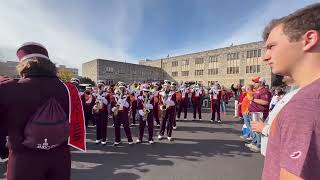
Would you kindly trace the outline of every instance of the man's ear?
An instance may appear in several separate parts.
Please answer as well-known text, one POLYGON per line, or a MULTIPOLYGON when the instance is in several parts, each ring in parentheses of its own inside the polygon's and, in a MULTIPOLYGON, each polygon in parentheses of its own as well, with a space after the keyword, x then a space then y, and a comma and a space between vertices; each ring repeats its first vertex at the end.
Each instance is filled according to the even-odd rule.
POLYGON ((303 50, 306 51, 310 51, 320 47, 320 33, 318 31, 314 30, 310 30, 308 31, 304 34, 302 38, 303 38, 303 50))

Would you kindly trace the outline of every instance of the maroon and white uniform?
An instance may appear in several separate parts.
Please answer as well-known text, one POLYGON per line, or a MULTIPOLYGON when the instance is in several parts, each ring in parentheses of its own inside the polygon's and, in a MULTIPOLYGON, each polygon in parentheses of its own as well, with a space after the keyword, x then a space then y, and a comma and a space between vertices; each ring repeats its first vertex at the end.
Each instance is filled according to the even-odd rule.
POLYGON ((138 96, 137 101, 137 109, 139 116, 140 125, 139 126, 139 139, 141 142, 143 138, 144 130, 147 123, 148 126, 148 132, 149 136, 148 141, 153 141, 153 136, 154 128, 153 117, 154 105, 153 107, 154 101, 153 96, 151 95, 146 96, 142 95, 143 96, 138 96), (145 112, 146 113, 145 109, 150 111, 149 112, 146 116, 145 112))
POLYGON ((190 91, 191 90, 187 87, 182 87, 181 89, 180 87, 181 98, 178 111, 178 119, 180 119, 181 112, 183 111, 184 113, 184 119, 187 119, 187 112, 188 104, 189 100, 188 95, 190 91))
POLYGON ((221 120, 220 117, 220 108, 221 94, 221 90, 220 90, 216 87, 212 87, 209 91, 210 99, 211 111, 212 115, 211 120, 215 121, 215 115, 217 112, 217 121, 221 120))
POLYGON ((121 139, 120 128, 121 124, 122 124, 128 140, 128 142, 133 142, 131 132, 129 125, 129 118, 128 114, 130 106, 130 97, 127 95, 116 94, 115 96, 114 94, 114 100, 112 104, 111 105, 113 114, 116 110, 117 111, 119 112, 115 115, 114 113, 115 136, 115 143, 120 143, 121 139))
MULTIPOLYGON (((163 136, 165 131, 166 125, 167 123, 167 136, 170 137, 172 136, 173 123, 175 118, 175 112, 176 100, 176 96, 175 92, 171 91, 163 91, 161 92, 160 93, 160 106, 165 105, 167 107, 165 111, 166 111, 165 116, 161 118, 160 129, 160 136, 163 136)), ((162 113, 161 111, 160 113, 162 113)))
POLYGON ((192 96, 193 112, 193 118, 195 121, 196 117, 196 111, 198 111, 199 115, 199 120, 201 120, 202 119, 201 114, 201 97, 205 95, 205 93, 203 89, 204 88, 200 88, 196 87, 196 88, 191 89, 192 96))

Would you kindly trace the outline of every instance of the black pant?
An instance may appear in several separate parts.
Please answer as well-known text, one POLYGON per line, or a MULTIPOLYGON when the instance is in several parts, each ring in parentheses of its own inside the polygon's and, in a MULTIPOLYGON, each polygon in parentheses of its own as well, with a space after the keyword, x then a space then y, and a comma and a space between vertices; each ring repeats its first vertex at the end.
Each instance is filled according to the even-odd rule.
POLYGON ((198 111, 199 115, 199 119, 202 119, 201 114, 201 104, 199 103, 193 103, 193 118, 196 119, 196 111, 198 111))
POLYGON ((63 148, 59 147, 52 150, 46 151, 37 151, 29 150, 26 152, 16 152, 10 151, 9 158, 7 173, 7 180, 70 180, 71 170, 71 157, 69 148, 66 143, 63 148))
POLYGON ((91 121, 92 119, 92 123, 95 127, 96 123, 95 125, 95 120, 92 116, 92 111, 90 110, 84 110, 85 122, 86 127, 88 127, 90 119, 91 121))
POLYGON ((95 114, 94 113, 94 118, 97 124, 96 127, 96 139, 99 140, 103 140, 101 141, 105 142, 107 138, 107 121, 108 123, 107 113, 105 112, 100 112, 95 114))
POLYGON ((220 101, 215 101, 211 102, 212 115, 211 120, 215 120, 215 113, 217 113, 217 120, 220 120, 220 101))
POLYGON ((7 147, 6 146, 6 137, 5 135, 1 135, 0 138, 0 158, 4 159, 7 158, 8 158, 9 152, 7 147))
POLYGON ((128 113, 129 112, 119 112, 117 116, 115 118, 115 142, 119 142, 121 141, 121 137, 120 128, 121 124, 123 124, 123 127, 127 137, 128 141, 129 142, 133 142, 133 141, 130 128, 129 126, 128 113))
POLYGON ((178 117, 179 119, 182 111, 183 109, 184 112, 184 119, 188 118, 187 117, 187 113, 188 103, 188 99, 187 98, 183 100, 182 100, 179 106, 178 111, 178 117))
POLYGON ((136 120, 137 106, 137 100, 134 100, 132 103, 132 108, 131 106, 132 110, 131 108, 132 112, 132 123, 135 124, 136 124, 136 120))
POLYGON ((160 135, 163 136, 165 131, 166 128, 167 130, 167 136, 170 137, 172 136, 172 132, 174 120, 175 116, 174 118, 174 109, 171 109, 176 107, 170 107, 170 109, 165 110, 167 111, 165 117, 162 117, 162 119, 160 125, 161 126, 160 129, 160 135))
POLYGON ((151 110, 150 113, 149 113, 146 121, 143 121, 143 117, 142 116, 138 116, 140 117, 139 121, 140 119, 139 132, 139 140, 142 141, 144 133, 144 130, 147 123, 148 127, 148 132, 149 136, 148 140, 150 141, 153 140, 154 123, 153 122, 153 114, 151 110))

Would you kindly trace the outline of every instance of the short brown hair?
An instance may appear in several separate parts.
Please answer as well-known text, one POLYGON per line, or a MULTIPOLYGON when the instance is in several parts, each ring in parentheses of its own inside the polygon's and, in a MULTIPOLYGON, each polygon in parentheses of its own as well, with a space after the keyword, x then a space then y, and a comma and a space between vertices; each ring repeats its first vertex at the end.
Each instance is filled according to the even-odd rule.
POLYGON ((47 59, 38 57, 34 57, 34 58, 27 59, 20 62, 16 67, 17 71, 21 77, 24 77, 28 75, 50 76, 56 76, 57 74, 57 69, 54 63, 47 59))
POLYGON ((298 10, 293 13, 281 18, 272 20, 269 24, 269 25, 265 27, 263 34, 263 40, 265 41, 267 40, 272 29, 281 24, 283 24, 283 30, 284 34, 288 36, 290 41, 296 41, 300 40, 303 34, 310 30, 315 30, 319 32, 320 34, 320 3, 317 3, 310 5, 298 10))

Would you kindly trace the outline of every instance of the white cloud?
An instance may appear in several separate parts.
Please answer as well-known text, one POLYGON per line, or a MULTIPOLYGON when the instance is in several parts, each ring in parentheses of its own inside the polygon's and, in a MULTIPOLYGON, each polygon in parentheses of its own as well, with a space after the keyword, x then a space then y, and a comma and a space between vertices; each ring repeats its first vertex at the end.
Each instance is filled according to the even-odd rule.
POLYGON ((52 60, 59 64, 64 64, 68 66, 80 68, 82 63, 95 58, 102 58, 118 60, 122 60, 131 59, 130 55, 126 52, 132 44, 135 35, 139 30, 141 26, 143 15, 142 3, 138 0, 133 3, 128 3, 124 1, 117 1, 112 4, 114 8, 107 8, 111 10, 102 13, 102 17, 94 17, 94 12, 81 12, 81 7, 60 9, 61 13, 57 9, 51 8, 43 1, 39 0, 9 0, 0 0, 0 20, 1 24, 0 31, 0 59, 4 57, 7 60, 15 60, 15 51, 19 45, 25 42, 32 41, 39 42, 45 45, 49 51, 49 54, 52 60), (84 20, 89 18, 86 16, 93 16, 90 18, 95 20, 95 26, 90 29, 84 20), (99 39, 103 35, 103 40, 99 39), (95 34, 96 32, 104 34, 95 34), (68 17, 65 15, 71 15, 68 17))

